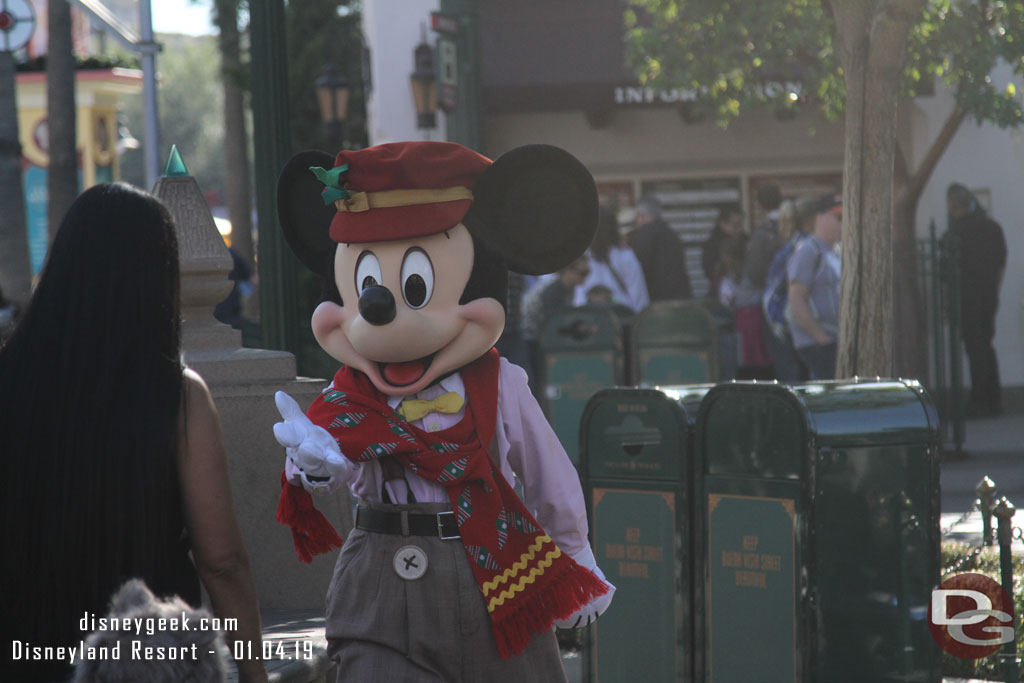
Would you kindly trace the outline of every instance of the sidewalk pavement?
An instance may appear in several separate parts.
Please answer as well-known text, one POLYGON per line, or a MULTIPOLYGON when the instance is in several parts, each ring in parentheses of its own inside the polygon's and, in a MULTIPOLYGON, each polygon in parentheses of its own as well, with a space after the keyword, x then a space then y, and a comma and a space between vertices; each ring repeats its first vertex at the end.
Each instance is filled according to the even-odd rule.
MULTIPOLYGON (((964 456, 947 455, 941 465, 942 512, 940 526, 944 530, 949 528, 966 512, 973 509, 977 495, 975 490, 981 478, 988 476, 997 486, 996 496, 1004 496, 1019 509, 1024 508, 1024 413, 1014 412, 991 418, 970 419, 966 422, 964 456)), ((980 542, 982 533, 981 515, 975 511, 964 521, 956 525, 946 538, 975 544, 980 542)), ((1014 526, 1024 527, 1024 511, 1013 518, 1014 526)), ((1014 551, 1024 552, 1024 544, 1018 538, 1014 543, 1014 551)))

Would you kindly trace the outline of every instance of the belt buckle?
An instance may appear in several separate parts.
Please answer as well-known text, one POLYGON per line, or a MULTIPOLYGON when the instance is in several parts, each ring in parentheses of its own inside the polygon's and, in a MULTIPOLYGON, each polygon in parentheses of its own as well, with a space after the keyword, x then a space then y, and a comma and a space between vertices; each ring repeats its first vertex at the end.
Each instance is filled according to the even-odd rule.
POLYGON ((436 514, 438 535, 441 540, 452 540, 460 538, 460 533, 452 536, 446 536, 443 530, 443 516, 447 515, 454 518, 454 511, 443 511, 436 514))

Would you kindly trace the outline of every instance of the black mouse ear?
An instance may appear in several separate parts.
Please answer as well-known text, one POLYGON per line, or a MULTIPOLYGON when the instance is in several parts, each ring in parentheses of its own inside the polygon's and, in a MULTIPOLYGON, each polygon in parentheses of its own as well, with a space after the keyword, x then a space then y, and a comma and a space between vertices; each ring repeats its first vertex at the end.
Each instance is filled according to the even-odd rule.
POLYGON ((513 149, 499 157, 480 177, 473 188, 474 200, 463 222, 486 246, 502 258, 510 270, 524 274, 535 275, 553 272, 567 265, 583 253, 593 239, 598 217, 598 198, 593 178, 581 162, 563 149, 547 145, 528 145, 513 149))
POLYGON ((333 260, 337 245, 330 237, 329 232, 331 222, 336 212, 334 204, 325 204, 321 196, 324 186, 309 169, 312 165, 328 169, 334 166, 334 157, 321 151, 309 150, 294 155, 286 164, 279 177, 277 190, 278 216, 287 242, 300 261, 313 271, 327 278, 333 278, 334 264, 333 260))

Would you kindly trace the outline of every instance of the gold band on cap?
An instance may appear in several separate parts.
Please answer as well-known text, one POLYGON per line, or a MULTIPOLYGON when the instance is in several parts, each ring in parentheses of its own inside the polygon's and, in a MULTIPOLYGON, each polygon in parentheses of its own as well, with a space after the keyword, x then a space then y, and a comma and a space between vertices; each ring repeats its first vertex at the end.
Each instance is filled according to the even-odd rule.
POLYGON ((472 191, 468 188, 460 186, 445 188, 433 189, 389 190, 391 191, 353 193, 348 199, 339 199, 335 201, 336 209, 341 212, 361 212, 379 208, 390 208, 415 205, 440 203, 463 200, 472 200, 473 196, 472 191))

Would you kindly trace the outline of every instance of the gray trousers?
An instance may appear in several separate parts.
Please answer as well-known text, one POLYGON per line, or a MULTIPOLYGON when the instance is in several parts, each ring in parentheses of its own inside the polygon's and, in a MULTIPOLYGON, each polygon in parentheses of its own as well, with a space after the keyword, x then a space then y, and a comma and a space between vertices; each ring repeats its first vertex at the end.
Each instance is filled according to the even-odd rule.
MULTIPOLYGON (((340 552, 326 600, 326 634, 329 654, 338 664, 338 682, 397 682, 494 683, 531 681, 541 683, 566 681, 554 630, 536 635, 522 655, 503 660, 498 654, 483 596, 475 580, 461 540, 442 540, 436 537, 392 535, 353 529, 340 552), (392 565, 397 550, 411 544, 425 551, 428 561, 426 573, 417 580, 405 580, 397 574, 392 565)), ((369 505, 377 509, 433 513, 451 508, 447 504, 420 504, 406 505, 369 505)))

